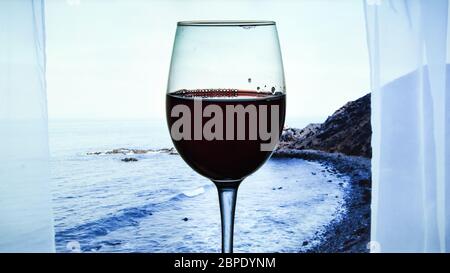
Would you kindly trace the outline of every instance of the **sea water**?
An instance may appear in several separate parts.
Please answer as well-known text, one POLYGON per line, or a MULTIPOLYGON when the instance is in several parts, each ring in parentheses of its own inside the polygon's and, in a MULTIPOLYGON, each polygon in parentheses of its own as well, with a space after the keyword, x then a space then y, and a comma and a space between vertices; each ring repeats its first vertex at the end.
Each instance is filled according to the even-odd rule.
MULTIPOLYGON (((61 120, 49 122, 49 128, 53 190, 56 243, 58 252, 82 251, 87 252, 220 252, 220 217, 217 193, 212 183, 189 168, 178 155, 157 152, 137 155, 110 154, 102 155, 88 155, 89 152, 100 152, 120 148, 152 149, 171 148, 172 144, 164 120, 144 121, 92 121, 61 120), (126 157, 133 157, 139 161, 124 162, 120 160, 126 157)), ((339 219, 344 211, 343 200, 346 177, 336 177, 321 164, 297 159, 270 159, 263 167, 244 181, 239 189, 236 214, 235 235, 235 252, 291 252, 306 251, 321 241, 320 236, 332 220, 339 219)))

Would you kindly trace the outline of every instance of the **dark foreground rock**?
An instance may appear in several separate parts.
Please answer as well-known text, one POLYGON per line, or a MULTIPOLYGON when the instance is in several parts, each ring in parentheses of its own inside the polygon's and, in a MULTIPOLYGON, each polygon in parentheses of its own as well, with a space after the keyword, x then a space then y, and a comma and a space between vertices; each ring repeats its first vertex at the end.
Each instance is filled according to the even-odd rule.
POLYGON ((356 100, 349 102, 335 112, 322 124, 311 124, 302 129, 287 128, 283 132, 279 148, 288 148, 298 150, 305 150, 310 149, 315 150, 319 150, 331 153, 337 152, 349 155, 363 156, 371 158, 371 125, 370 121, 371 113, 371 96, 368 94, 356 100))
POLYGON ((344 198, 346 211, 343 217, 332 221, 328 226, 325 233, 320 238, 322 243, 307 252, 324 252, 328 253, 345 252, 359 253, 360 252, 368 252, 367 245, 370 239, 370 214, 371 192, 371 182, 370 159, 362 157, 353 156, 349 156, 337 153, 330 153, 314 150, 297 150, 286 148, 281 148, 276 151, 273 156, 277 157, 300 158, 305 160, 316 161, 326 165, 329 171, 339 176, 345 176, 349 177, 349 187, 346 188, 344 198))

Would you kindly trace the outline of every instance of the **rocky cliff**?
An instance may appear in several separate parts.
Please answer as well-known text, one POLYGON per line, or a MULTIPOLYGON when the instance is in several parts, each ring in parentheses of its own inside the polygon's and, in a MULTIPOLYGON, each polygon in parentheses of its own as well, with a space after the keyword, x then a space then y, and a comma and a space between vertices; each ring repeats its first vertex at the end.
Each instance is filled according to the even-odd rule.
POLYGON ((311 124, 302 129, 287 128, 283 131, 280 144, 278 149, 314 150, 319 150, 332 153, 337 152, 349 155, 363 156, 363 157, 371 158, 371 129, 370 116, 371 110, 370 108, 371 98, 370 93, 354 101, 349 102, 328 117, 324 123, 320 124, 311 124))

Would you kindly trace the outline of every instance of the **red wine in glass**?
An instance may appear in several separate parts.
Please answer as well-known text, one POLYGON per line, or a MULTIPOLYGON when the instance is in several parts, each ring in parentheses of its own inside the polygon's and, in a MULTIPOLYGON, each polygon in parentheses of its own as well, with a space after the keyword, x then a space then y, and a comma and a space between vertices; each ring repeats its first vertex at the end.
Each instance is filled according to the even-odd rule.
MULTIPOLYGON (((175 147, 185 162, 193 169, 200 174, 215 181, 240 181, 258 169, 271 155, 273 151, 261 150, 261 144, 269 142, 256 133, 256 138, 250 139, 250 132, 252 123, 256 123, 254 130, 259 131, 259 120, 251 121, 249 114, 244 114, 244 125, 245 135, 244 139, 238 140, 237 136, 239 115, 233 112, 232 115, 222 114, 219 122, 225 125, 230 115, 233 120, 227 122, 233 124, 234 137, 227 140, 227 126, 224 126, 220 137, 209 140, 204 137, 195 141, 194 132, 190 129, 190 138, 173 141, 175 147)), ((256 111, 257 119, 263 114, 260 110, 262 105, 271 110, 274 106, 278 108, 277 128, 271 128, 271 111, 265 112, 266 118, 265 128, 269 131, 275 130, 279 139, 285 117, 286 95, 281 93, 276 95, 269 92, 265 92, 219 89, 208 89, 207 91, 183 90, 166 95, 166 112, 168 125, 170 129, 179 117, 171 117, 172 109, 177 105, 186 105, 189 109, 190 127, 194 129, 195 115, 201 115, 201 125, 205 124, 213 117, 207 117, 203 115, 205 109, 212 105, 217 106, 221 109, 222 113, 226 113, 227 109, 236 109, 236 106, 241 105, 243 109, 247 109, 250 104, 256 111), (201 100, 201 108, 195 113, 194 105, 196 98, 201 100)))

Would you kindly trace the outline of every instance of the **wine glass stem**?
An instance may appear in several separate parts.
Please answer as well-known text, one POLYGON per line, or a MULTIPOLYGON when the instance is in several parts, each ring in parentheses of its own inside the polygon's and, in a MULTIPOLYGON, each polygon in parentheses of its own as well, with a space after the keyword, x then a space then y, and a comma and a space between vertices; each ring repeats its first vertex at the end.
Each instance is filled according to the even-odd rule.
POLYGON ((241 181, 221 182, 213 181, 217 187, 218 191, 220 206, 221 217, 222 235, 222 253, 233 253, 233 236, 234 222, 235 208, 238 188, 241 181))

